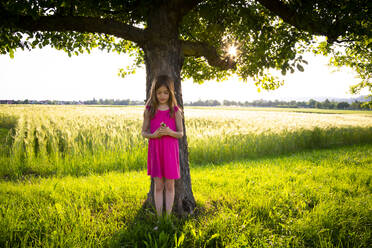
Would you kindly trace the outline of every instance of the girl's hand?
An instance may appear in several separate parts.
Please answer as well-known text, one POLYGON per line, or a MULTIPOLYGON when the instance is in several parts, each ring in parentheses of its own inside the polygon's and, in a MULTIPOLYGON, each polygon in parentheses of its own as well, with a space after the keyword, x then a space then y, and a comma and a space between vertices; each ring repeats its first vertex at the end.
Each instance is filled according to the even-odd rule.
POLYGON ((161 125, 160 129, 160 133, 159 131, 160 135, 164 136, 165 135, 170 135, 171 131, 172 130, 168 127, 162 127, 161 125))
POLYGON ((163 134, 161 134, 161 127, 159 128, 152 134, 152 138, 157 139, 155 138, 159 138, 163 136, 163 134))
POLYGON ((152 135, 154 139, 157 138, 161 138, 161 137, 166 135, 170 135, 171 131, 171 129, 167 126, 166 125, 166 124, 162 122, 160 126, 152 135))

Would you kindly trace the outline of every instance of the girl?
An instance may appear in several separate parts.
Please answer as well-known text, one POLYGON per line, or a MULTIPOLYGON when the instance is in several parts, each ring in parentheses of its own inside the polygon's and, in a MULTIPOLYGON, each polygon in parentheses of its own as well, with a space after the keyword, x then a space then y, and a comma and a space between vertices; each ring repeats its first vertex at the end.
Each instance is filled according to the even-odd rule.
POLYGON ((153 80, 151 88, 150 96, 146 104, 144 112, 144 119, 142 129, 142 137, 149 138, 148 149, 148 173, 154 180, 155 185, 154 190, 154 197, 156 210, 159 217, 162 215, 163 199, 163 190, 165 189, 166 214, 170 215, 172 209, 174 198, 174 180, 180 178, 179 157, 179 147, 178 140, 183 136, 182 115, 182 110, 178 107, 174 92, 174 83, 171 78, 165 75, 160 75, 153 80))

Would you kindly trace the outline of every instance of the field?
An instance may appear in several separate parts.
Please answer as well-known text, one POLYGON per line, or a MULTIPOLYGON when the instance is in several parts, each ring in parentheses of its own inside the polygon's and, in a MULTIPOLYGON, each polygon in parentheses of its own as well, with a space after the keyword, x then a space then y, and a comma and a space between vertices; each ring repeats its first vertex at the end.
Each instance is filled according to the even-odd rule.
MULTIPOLYGON (((39 176, 88 175, 92 173, 104 173, 110 171, 119 171, 142 170, 146 168, 147 142, 141 135, 143 107, 91 107, 69 106, 18 106, 10 105, 0 107, 0 137, 3 141, 0 150, 0 177, 13 179, 29 175, 39 176)), ((283 109, 275 109, 231 108, 204 109, 200 108, 187 108, 185 112, 186 128, 191 164, 219 163, 233 160, 258 158, 264 156, 286 154, 307 149, 336 147, 342 145, 370 143, 372 139, 372 112, 356 112, 356 114, 343 114, 339 111, 317 112, 313 113, 305 109, 300 112, 283 112, 283 109)), ((342 111, 348 113, 354 111, 342 111)))
POLYGON ((187 218, 161 222, 158 230, 153 230, 156 219, 153 212, 142 207, 150 182, 146 174, 147 141, 140 136, 143 107, 55 106, 5 105, 0 108, 0 247, 46 247, 291 247, 368 247, 372 239, 372 202, 371 198, 372 160, 372 113, 361 111, 314 111, 307 109, 228 108, 186 108, 185 113, 192 184, 197 206, 195 214, 187 218))

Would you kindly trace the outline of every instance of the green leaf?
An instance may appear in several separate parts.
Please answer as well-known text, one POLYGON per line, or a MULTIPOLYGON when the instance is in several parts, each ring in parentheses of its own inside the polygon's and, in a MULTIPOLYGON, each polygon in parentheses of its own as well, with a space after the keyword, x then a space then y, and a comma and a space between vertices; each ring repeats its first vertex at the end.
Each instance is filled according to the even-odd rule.
POLYGON ((297 64, 297 69, 302 72, 304 71, 304 68, 299 64, 297 64))
POLYGON ((14 59, 14 50, 12 49, 9 50, 9 55, 11 59, 14 59))
POLYGON ((185 237, 183 232, 178 239, 177 245, 179 248, 182 243, 183 243, 185 237))
POLYGON ((207 243, 220 236, 220 234, 216 233, 214 234, 208 239, 207 243))

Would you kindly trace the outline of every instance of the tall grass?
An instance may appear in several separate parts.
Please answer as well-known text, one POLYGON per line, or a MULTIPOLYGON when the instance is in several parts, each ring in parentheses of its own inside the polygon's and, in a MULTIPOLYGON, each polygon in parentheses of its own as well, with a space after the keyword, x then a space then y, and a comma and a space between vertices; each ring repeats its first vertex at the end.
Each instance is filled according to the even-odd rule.
MULTIPOLYGON (((21 105, 17 106, 4 106, 0 107, 0 139, 7 141, 0 148, 0 177, 18 178, 27 175, 85 175, 110 171, 140 170, 146 168, 147 154, 147 141, 140 135, 142 123, 143 107, 42 106, 21 105)), ((307 149, 331 147, 342 145, 368 143, 372 142, 372 115, 367 113, 350 114, 300 113, 293 112, 244 109, 215 109, 185 108, 186 128, 189 147, 189 157, 191 165, 211 163, 289 153, 307 149)))
POLYGON ((254 133, 216 136, 212 136, 208 139, 194 140, 190 149, 190 159, 192 163, 202 165, 207 162, 214 163, 227 162, 232 160, 236 160, 250 158, 257 158, 265 156, 273 155, 273 156, 295 152, 307 149, 328 148, 342 145, 363 144, 372 142, 372 127, 362 128, 364 127, 334 127, 322 128, 316 127, 311 129, 300 128, 294 131, 281 131, 280 133, 266 132, 259 134, 254 133))
POLYGON ((114 108, 109 111, 101 108, 64 107, 60 108, 44 106, 34 107, 23 106, 12 113, 19 118, 12 138, 11 153, 6 168, 2 167, 2 175, 14 176, 18 177, 27 174, 48 175, 52 174, 63 175, 69 174, 74 175, 84 175, 94 172, 103 172, 114 170, 142 169, 145 163, 146 143, 140 134, 141 126, 140 116, 131 114, 132 110, 122 109, 118 111, 114 108))

